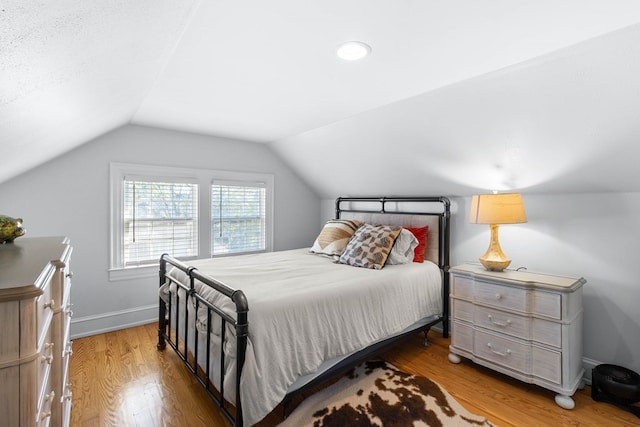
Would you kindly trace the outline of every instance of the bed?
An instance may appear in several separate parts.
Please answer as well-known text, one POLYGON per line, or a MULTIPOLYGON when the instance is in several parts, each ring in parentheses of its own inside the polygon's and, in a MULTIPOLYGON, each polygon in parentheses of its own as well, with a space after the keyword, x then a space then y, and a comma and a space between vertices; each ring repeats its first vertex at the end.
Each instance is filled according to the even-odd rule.
POLYGON ((293 398, 342 373, 400 340, 418 332, 426 333, 440 322, 443 336, 448 337, 449 251, 449 228, 450 206, 447 197, 340 197, 335 202, 335 218, 341 221, 375 225, 394 232, 399 242, 400 225, 408 230, 429 227, 424 261, 393 265, 385 263, 383 268, 361 268, 346 264, 344 259, 356 236, 364 227, 353 227, 360 231, 345 240, 352 242, 340 257, 311 252, 310 248, 192 261, 187 264, 165 254, 160 259, 160 290, 158 348, 172 347, 233 425, 254 425, 282 402, 285 416, 288 404, 293 398))

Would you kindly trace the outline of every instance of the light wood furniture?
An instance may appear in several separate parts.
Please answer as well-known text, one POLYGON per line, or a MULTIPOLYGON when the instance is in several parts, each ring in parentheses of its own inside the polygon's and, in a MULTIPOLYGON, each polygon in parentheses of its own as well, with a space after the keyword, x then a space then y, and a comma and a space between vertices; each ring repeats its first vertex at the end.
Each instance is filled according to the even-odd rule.
POLYGON ((65 237, 48 237, 44 238, 21 238, 12 243, 0 245, 0 323, 2 330, 0 345, 0 426, 69 426, 71 405, 71 394, 68 379, 69 358, 71 354, 71 342, 69 336, 71 312, 70 296, 71 276, 69 265, 72 248, 65 237))
POLYGON ((571 410, 574 406, 572 396, 578 388, 583 386, 582 347, 582 287, 585 282, 584 278, 573 278, 506 270, 501 272, 488 271, 482 266, 465 264, 451 268, 451 300, 452 340, 450 348, 449 360, 455 364, 461 361, 460 356, 470 359, 479 364, 526 382, 538 385, 558 393, 554 399, 560 407, 571 410))

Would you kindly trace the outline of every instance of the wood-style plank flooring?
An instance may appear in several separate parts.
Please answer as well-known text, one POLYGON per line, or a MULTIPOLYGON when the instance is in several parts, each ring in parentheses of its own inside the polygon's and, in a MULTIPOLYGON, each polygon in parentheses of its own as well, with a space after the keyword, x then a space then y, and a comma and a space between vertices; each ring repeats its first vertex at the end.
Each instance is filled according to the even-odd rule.
MULTIPOLYGON (((228 426, 229 424, 172 350, 156 351, 157 325, 151 324, 74 340, 70 371, 70 379, 73 385, 73 403, 70 426, 228 426)), ((578 391, 574 397, 577 406, 572 410, 561 409, 554 402, 554 393, 535 386, 520 382, 467 361, 455 366, 447 360, 449 341, 436 332, 429 332, 429 347, 422 347, 422 335, 417 335, 383 354, 384 358, 406 372, 424 375, 441 384, 463 405, 472 412, 483 415, 499 426, 640 426, 640 419, 631 414, 612 405, 593 401, 590 396, 590 386, 578 391)), ((259 427, 275 426, 280 419, 277 409, 259 427)))

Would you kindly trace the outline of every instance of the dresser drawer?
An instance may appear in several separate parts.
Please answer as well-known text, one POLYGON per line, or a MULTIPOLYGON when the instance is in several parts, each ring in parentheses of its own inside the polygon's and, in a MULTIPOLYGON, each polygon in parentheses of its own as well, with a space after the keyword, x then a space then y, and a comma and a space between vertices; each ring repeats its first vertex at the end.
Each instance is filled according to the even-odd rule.
POLYGON ((562 325, 559 323, 539 318, 535 318, 505 311, 501 311, 481 306, 474 306, 474 312, 473 323, 486 329, 497 332, 507 334, 513 337, 561 348, 562 325))
POLYGON ((557 293, 526 289, 485 282, 477 282, 475 289, 475 301, 480 304, 487 305, 506 310, 534 314, 555 319, 561 319, 561 295, 557 293))
POLYGON ((514 337, 525 339, 530 339, 531 335, 531 318, 518 315, 513 313, 496 310, 480 306, 475 306, 474 317, 474 323, 484 328, 502 333, 508 334, 514 337))
POLYGON ((37 371, 37 383, 42 389, 46 385, 50 375, 53 362, 55 357, 54 353, 56 352, 55 345, 52 341, 52 335, 50 331, 45 335, 45 341, 36 359, 35 364, 37 371))
POLYGON ((531 365, 531 347, 522 342, 512 340, 502 336, 486 333, 482 331, 476 330, 474 340, 474 354, 479 357, 493 363, 519 372, 523 374, 529 374, 529 368, 531 365))
POLYGON ((537 314, 555 319, 562 319, 562 314, 561 295, 557 293, 542 291, 532 291, 532 312, 537 314))
POLYGON ((68 384, 63 395, 61 400, 62 402, 62 426, 69 426, 70 422, 70 416, 72 405, 72 394, 70 384, 68 384))
POLYGON ((465 321, 470 323, 474 321, 474 317, 475 307, 472 302, 456 299, 455 298, 451 300, 451 311, 453 319, 465 321))
POLYGON ((53 311, 55 307, 55 301, 51 295, 51 288, 50 283, 43 289, 43 294, 38 297, 36 305, 36 325, 37 339, 35 343, 36 347, 38 347, 42 345, 44 341, 45 335, 51 323, 53 316, 53 311))
POLYGON ((472 300, 474 296, 474 283, 473 279, 465 277, 458 276, 454 276, 451 285, 451 295, 456 297, 465 299, 472 300))
POLYGON ((555 350, 532 344, 476 330, 474 338, 474 354, 493 363, 519 372, 525 375, 537 377, 555 384, 561 384, 562 377, 562 354, 559 350, 555 350))
POLYGON ((69 341, 66 345, 63 354, 62 375, 62 387, 63 393, 70 388, 69 377, 69 369, 70 359, 73 353, 72 346, 73 342, 69 341))
POLYGON ((480 304, 489 305, 495 307, 516 311, 523 313, 527 312, 527 292, 525 289, 478 281, 475 288, 475 301, 480 304))
POLYGON ((70 329, 71 319, 73 315, 73 311, 71 309, 71 304, 69 301, 65 306, 62 313, 63 317, 63 339, 62 341, 65 346, 70 340, 70 329))
POLYGON ((474 335, 474 331, 472 326, 453 320, 453 326, 451 342, 452 346, 469 352, 473 352, 474 335))
POLYGON ((52 387, 47 382, 45 392, 42 396, 35 420, 38 427, 46 427, 50 425, 52 416, 53 406, 57 403, 56 401, 58 397, 52 387))
POLYGON ((559 351, 554 351, 549 349, 536 346, 532 346, 532 357, 533 361, 532 370, 532 374, 537 377, 559 385, 562 383, 562 353, 559 351))

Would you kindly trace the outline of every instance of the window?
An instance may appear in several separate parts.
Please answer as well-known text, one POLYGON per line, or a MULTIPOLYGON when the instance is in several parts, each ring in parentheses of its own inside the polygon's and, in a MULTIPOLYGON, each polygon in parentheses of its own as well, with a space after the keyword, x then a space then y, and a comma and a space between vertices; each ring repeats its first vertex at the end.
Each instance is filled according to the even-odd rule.
POLYGON ((264 183, 220 182, 215 181, 211 187, 211 205, 212 223, 211 256, 226 254, 265 251, 266 247, 265 236, 266 219, 265 210, 266 191, 264 183))
POLYGON ((124 178, 123 225, 123 258, 124 266, 142 265, 156 262, 164 252, 169 253, 176 257, 184 258, 197 256, 198 252, 197 244, 198 240, 198 184, 185 183, 145 181, 134 178, 124 178))
POLYGON ((183 260, 272 250, 272 219, 273 175, 266 174, 191 169, 111 163, 111 253, 110 280, 125 279, 155 275, 160 255, 166 253, 183 260))

